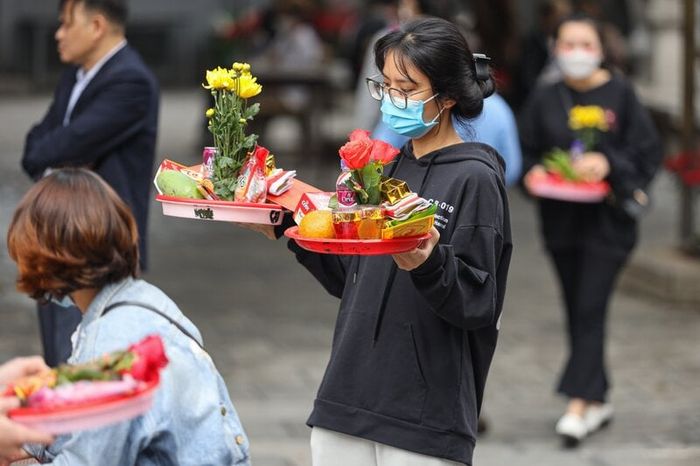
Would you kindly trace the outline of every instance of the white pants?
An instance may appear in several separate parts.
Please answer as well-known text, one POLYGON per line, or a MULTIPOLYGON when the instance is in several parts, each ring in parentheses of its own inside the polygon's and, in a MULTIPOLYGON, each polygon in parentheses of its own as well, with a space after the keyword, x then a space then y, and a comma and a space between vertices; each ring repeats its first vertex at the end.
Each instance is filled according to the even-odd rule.
POLYGON ((416 453, 322 428, 314 427, 311 434, 312 466, 464 466, 464 464, 416 453))

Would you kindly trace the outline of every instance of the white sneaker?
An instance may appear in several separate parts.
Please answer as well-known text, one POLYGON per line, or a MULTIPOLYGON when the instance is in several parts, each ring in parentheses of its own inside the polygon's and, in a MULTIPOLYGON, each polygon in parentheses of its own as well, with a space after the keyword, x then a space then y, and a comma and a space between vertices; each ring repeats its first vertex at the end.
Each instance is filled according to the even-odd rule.
POLYGON ((608 425, 612 420, 614 412, 612 404, 606 402, 605 404, 591 405, 586 409, 584 416, 584 422, 589 433, 592 433, 608 425))
POLYGON ((578 445, 580 441, 584 439, 588 434, 588 430, 583 418, 575 414, 565 413, 559 420, 556 425, 555 430, 563 439, 566 447, 574 447, 578 445))

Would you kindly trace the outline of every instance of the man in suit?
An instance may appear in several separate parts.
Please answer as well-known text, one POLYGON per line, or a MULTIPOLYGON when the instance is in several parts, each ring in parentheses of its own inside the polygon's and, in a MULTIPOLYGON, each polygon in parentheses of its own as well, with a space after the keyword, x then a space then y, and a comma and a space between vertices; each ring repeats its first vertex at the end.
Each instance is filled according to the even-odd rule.
MULTIPOLYGON (((157 130, 159 98, 157 82, 136 51, 127 44, 125 33, 128 0, 60 0, 60 25, 55 35, 61 62, 71 65, 62 75, 55 91, 53 102, 43 120, 31 129, 27 136, 22 161, 23 169, 34 179, 38 179, 53 168, 68 166, 83 166, 91 168, 112 186, 133 211, 138 224, 140 241, 141 267, 146 265, 146 230, 157 130)), ((72 350, 70 336, 79 323, 81 314, 73 305, 55 300, 39 305, 39 315, 46 362, 52 366, 66 360, 72 350)))

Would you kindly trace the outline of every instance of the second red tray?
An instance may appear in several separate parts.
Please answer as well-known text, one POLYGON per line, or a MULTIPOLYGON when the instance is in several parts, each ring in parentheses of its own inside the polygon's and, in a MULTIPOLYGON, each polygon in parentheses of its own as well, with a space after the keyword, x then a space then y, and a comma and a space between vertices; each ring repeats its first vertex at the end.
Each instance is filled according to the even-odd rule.
POLYGON ((89 429, 98 428, 135 417, 144 413, 152 406, 154 396, 159 385, 158 380, 143 385, 136 390, 127 394, 115 395, 82 403, 66 405, 53 408, 19 408, 9 411, 8 415, 14 421, 31 428, 54 434, 64 434, 89 429))
POLYGON ((563 180, 548 174, 546 177, 541 177, 533 178, 530 182, 529 188, 532 194, 538 197, 578 203, 593 203, 602 202, 606 197, 610 191, 610 187, 608 183, 603 181, 594 183, 570 182, 563 180))

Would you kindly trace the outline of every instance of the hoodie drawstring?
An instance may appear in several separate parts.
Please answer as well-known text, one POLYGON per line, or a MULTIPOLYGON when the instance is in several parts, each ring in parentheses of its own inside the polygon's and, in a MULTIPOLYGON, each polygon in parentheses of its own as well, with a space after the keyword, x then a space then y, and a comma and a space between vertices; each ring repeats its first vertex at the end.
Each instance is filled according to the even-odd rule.
MULTIPOLYGON (((396 275, 398 269, 396 263, 392 261, 386 286, 383 293, 379 309, 375 323, 373 339, 373 346, 377 342, 380 330, 383 320, 390 293, 393 287, 396 275)), ((422 196, 426 181, 427 181, 431 171, 435 157, 431 157, 425 173, 422 178, 420 187, 418 192, 418 196, 422 196)), ((398 166, 403 158, 403 157, 399 159, 396 165, 394 165, 389 173, 389 177, 393 176, 394 172, 398 171, 398 166)))

